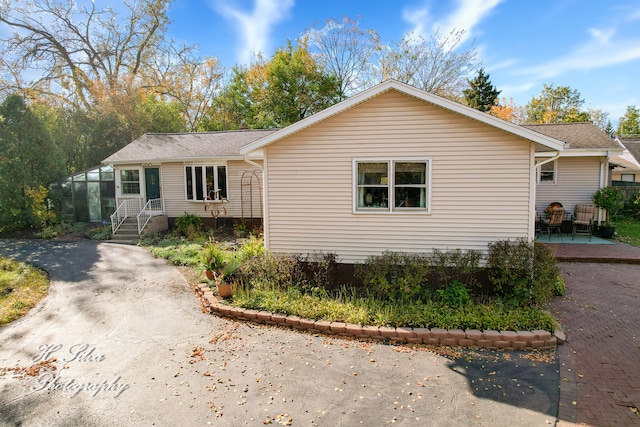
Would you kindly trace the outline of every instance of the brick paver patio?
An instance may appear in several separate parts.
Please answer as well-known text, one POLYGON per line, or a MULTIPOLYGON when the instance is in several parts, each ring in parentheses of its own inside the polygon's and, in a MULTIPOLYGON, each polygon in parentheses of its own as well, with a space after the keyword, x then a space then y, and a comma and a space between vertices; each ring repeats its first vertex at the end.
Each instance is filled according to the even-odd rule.
POLYGON ((624 262, 627 256, 631 262, 640 262, 640 249, 621 244, 611 245, 567 245, 558 245, 558 257, 562 259, 593 259, 601 263, 560 263, 567 286, 567 294, 565 298, 554 301, 553 308, 567 335, 568 342, 558 350, 561 367, 561 386, 559 416, 559 425, 584 424, 594 426, 625 426, 640 425, 640 327, 640 264, 615 264, 602 262, 624 262))

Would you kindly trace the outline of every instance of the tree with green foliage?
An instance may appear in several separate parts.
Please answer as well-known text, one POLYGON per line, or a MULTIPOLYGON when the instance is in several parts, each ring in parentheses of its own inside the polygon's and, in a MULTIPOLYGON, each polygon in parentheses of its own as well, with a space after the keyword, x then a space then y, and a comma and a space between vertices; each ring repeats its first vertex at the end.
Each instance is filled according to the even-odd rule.
POLYGON ((501 92, 492 84, 489 78, 489 74, 484 74, 484 68, 481 67, 478 72, 477 76, 472 80, 468 80, 469 88, 463 91, 468 106, 483 112, 489 112, 494 105, 497 105, 498 97, 501 92))
POLYGON ((326 72, 314 58, 303 40, 294 47, 290 41, 286 47, 278 49, 268 61, 261 58, 246 68, 234 67, 232 80, 213 103, 213 107, 209 115, 209 127, 226 129, 285 127, 320 111, 338 102, 341 98, 340 85, 335 76, 326 72))
POLYGON ((640 109, 634 105, 629 105, 624 115, 620 118, 618 126, 617 133, 619 136, 640 135, 640 109))
POLYGON ((585 122, 590 121, 589 113, 581 110, 584 101, 578 91, 567 86, 561 86, 555 87, 554 84, 548 85, 544 84, 541 92, 538 96, 534 96, 530 102, 525 106, 525 123, 529 124, 542 123, 552 123, 585 122))
POLYGON ((265 64, 266 85, 263 90, 256 91, 260 97, 260 108, 271 113, 277 126, 284 127, 303 119, 324 109, 338 102, 341 98, 340 88, 337 79, 324 71, 310 53, 305 43, 298 43, 295 48, 290 41, 285 48, 278 49, 270 61, 265 64))
POLYGON ((29 228, 38 228, 43 225, 40 221, 46 217, 42 212, 42 201, 46 191, 42 186, 47 186, 53 179, 62 175, 63 165, 59 152, 46 129, 38 118, 19 95, 10 95, 0 106, 0 231, 11 231, 29 228))

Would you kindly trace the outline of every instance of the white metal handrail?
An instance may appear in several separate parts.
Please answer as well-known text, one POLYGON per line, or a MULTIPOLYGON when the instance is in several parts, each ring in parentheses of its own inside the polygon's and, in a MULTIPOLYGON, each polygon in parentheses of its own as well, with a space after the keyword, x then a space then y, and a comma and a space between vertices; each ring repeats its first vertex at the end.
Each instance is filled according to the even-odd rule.
POLYGON ((140 212, 140 207, 141 203, 140 199, 125 199, 119 206, 114 213, 110 216, 112 228, 112 233, 115 234, 118 229, 127 218, 135 216, 140 212))
POLYGON ((165 215, 164 207, 164 203, 163 199, 150 199, 140 211, 137 215, 138 231, 139 235, 153 216, 165 215))

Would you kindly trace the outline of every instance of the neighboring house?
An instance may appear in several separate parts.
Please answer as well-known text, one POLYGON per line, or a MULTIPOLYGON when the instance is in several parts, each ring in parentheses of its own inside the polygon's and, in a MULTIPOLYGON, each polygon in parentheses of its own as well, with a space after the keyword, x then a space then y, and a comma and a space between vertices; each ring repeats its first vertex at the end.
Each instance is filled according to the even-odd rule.
POLYGON ((565 145, 561 141, 395 81, 387 81, 312 116, 246 145, 240 151, 241 155, 262 151, 264 157, 265 245, 275 252, 308 253, 316 251, 336 253, 344 263, 355 263, 388 250, 411 252, 428 252, 434 249, 473 249, 485 251, 489 243, 499 240, 521 238, 533 239, 536 201, 536 153, 548 152, 552 156, 562 151, 565 145))
POLYGON ((612 172, 612 180, 614 181, 631 182, 640 183, 640 137, 628 138, 617 137, 617 140, 624 146, 625 150, 623 154, 612 159, 612 163, 615 163, 616 165, 612 172))
POLYGON ((610 185, 611 180, 610 171, 610 160, 613 156, 622 154, 623 148, 616 140, 608 136, 592 123, 563 123, 559 124, 547 124, 527 125, 523 127, 565 142, 565 148, 555 160, 544 162, 550 159, 550 153, 536 153, 536 162, 540 165, 537 172, 536 203, 537 212, 542 212, 551 202, 561 202, 569 214, 574 212, 576 204, 593 204, 592 199, 593 194, 600 188, 610 185))
POLYGON ((153 207, 156 213, 167 217, 169 223, 186 213, 191 213, 212 221, 211 209, 218 209, 224 218, 261 218, 261 172, 261 156, 241 156, 238 151, 240 147, 272 133, 272 130, 241 130, 226 132, 163 134, 145 134, 106 159, 102 163, 113 166, 115 174, 115 197, 119 215, 124 208, 121 218, 136 216, 147 202, 156 200, 163 202, 153 207), (205 198, 214 199, 207 204, 205 198), (206 212, 205 205, 210 209, 206 212))

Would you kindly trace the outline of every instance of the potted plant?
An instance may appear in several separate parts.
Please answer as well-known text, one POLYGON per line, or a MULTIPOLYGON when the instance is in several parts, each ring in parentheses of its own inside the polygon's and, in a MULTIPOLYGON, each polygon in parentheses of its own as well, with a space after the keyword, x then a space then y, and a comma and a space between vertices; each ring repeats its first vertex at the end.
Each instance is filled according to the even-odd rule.
POLYGON ((233 296, 233 286, 236 280, 239 270, 241 266, 241 261, 237 259, 233 259, 226 262, 222 270, 222 274, 216 278, 216 283, 219 295, 223 298, 227 298, 233 296))
POLYGON ((605 221, 599 225, 599 231, 602 238, 612 238, 615 232, 615 226, 612 221, 613 218, 623 203, 623 196, 618 189, 609 186, 600 189, 593 195, 592 199, 595 205, 599 208, 605 210, 605 221))
POLYGON ((226 256, 224 250, 218 246, 215 242, 209 242, 203 246, 203 249, 201 254, 202 266, 208 279, 213 280, 219 274, 221 269, 224 268, 226 256))
POLYGON ((234 234, 236 238, 242 238, 247 236, 248 234, 247 227, 243 220, 242 222, 234 223, 233 228, 234 234))

